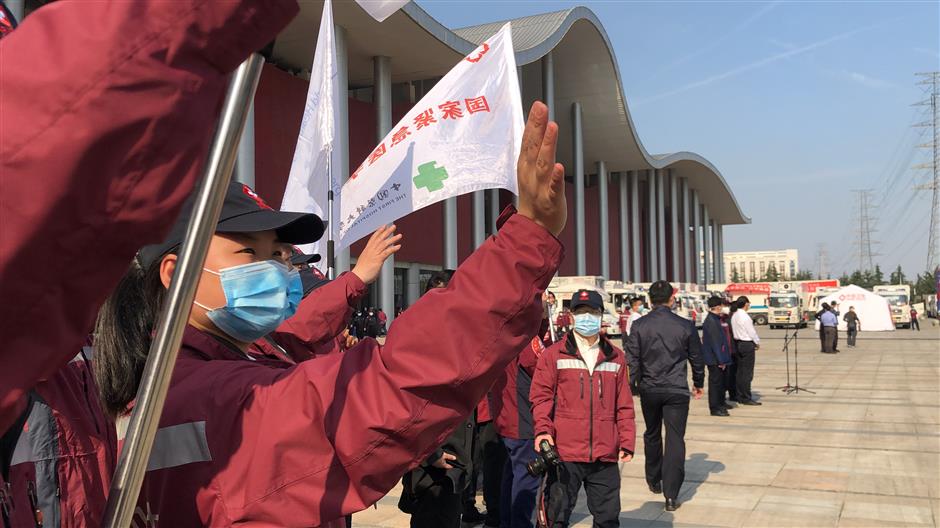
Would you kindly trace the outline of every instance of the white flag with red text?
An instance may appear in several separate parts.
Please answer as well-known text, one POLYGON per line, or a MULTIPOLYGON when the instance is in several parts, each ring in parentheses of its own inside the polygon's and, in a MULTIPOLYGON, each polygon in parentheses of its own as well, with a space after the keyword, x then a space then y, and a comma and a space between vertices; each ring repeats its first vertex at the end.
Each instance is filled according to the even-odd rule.
POLYGON ((338 249, 347 247, 383 225, 388 224, 412 212, 445 199, 483 189, 502 188, 517 193, 516 163, 520 151, 524 120, 509 23, 462 60, 429 91, 393 128, 343 185, 337 236, 338 249))

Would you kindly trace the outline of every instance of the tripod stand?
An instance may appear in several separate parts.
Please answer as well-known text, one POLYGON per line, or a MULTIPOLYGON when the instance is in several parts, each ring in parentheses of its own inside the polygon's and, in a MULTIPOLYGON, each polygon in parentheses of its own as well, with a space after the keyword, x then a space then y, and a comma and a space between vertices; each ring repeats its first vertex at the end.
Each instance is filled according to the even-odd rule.
POLYGON ((787 382, 785 386, 776 387, 776 389, 781 391, 788 395, 794 393, 807 392, 815 395, 815 392, 800 387, 798 383, 798 338, 799 324, 797 324, 792 335, 788 333, 785 337, 783 350, 786 356, 787 376, 787 382), (794 346, 794 370, 795 378, 793 386, 790 383, 789 352, 789 344, 792 342, 794 346))

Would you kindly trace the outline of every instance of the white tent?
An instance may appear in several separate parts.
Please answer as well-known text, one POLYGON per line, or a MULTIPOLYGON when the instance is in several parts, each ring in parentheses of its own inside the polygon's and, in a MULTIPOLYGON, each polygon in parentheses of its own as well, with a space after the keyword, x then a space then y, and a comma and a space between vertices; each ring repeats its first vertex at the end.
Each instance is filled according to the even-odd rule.
POLYGON ((853 285, 849 285, 821 299, 819 304, 837 302, 840 314, 839 319, 839 330, 846 331, 846 324, 843 317, 853 306, 860 322, 861 330, 865 332, 874 331, 895 331, 895 326, 891 316, 890 307, 886 299, 866 289, 853 285))

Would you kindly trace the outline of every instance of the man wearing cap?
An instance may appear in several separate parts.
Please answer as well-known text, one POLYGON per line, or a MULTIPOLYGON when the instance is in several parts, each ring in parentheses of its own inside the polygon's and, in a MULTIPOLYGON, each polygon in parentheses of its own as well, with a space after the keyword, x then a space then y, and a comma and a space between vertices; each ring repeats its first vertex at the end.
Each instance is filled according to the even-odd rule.
POLYGON ((570 304, 574 320, 573 330, 561 341, 548 348, 539 359, 530 391, 536 436, 533 448, 538 452, 543 441, 555 446, 561 462, 553 482, 549 494, 548 518, 554 527, 566 527, 583 483, 587 496, 587 503, 596 528, 611 528, 619 526, 621 478, 617 463, 632 461, 635 446, 635 417, 632 394, 628 385, 629 376, 622 351, 613 345, 600 331, 604 305, 600 293, 590 290, 580 290, 573 295, 570 304))
POLYGON ((730 345, 721 321, 722 299, 714 295, 707 301, 708 313, 703 324, 702 349, 703 360, 708 369, 708 399, 711 416, 729 416, 728 409, 725 399, 725 386, 726 372, 728 365, 732 363, 730 345))
POLYGON ((677 499, 684 477, 685 447, 684 438, 690 402, 687 362, 692 364, 693 394, 697 400, 703 395, 704 371, 698 334, 693 323, 673 313, 671 309, 675 302, 675 290, 667 281, 657 281, 649 288, 649 298, 655 309, 633 324, 626 349, 631 385, 638 387, 646 426, 644 437, 646 463, 645 470, 647 483, 651 492, 664 494, 666 511, 675 511, 679 506, 677 499), (664 423, 666 429, 665 450, 663 444, 662 431, 664 423))

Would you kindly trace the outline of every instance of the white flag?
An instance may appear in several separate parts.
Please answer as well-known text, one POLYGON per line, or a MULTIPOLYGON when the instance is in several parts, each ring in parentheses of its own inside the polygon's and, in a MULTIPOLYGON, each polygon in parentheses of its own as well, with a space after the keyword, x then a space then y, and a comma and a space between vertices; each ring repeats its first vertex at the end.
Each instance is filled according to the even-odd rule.
MULTIPOLYGON (((306 101, 303 115, 289 176, 281 206, 281 211, 311 212, 332 223, 332 219, 327 219, 329 189, 338 190, 337 178, 341 165, 340 157, 341 149, 334 146, 334 141, 339 137, 336 119, 340 98, 345 96, 345 87, 338 86, 334 32, 331 1, 327 0, 324 4, 306 101)), ((320 253, 321 244, 319 242, 301 247, 305 253, 320 253)), ((334 218, 338 218, 338 194, 334 203, 334 218)), ((324 258, 323 263, 329 265, 324 258)))
POLYGON ((375 19, 379 22, 382 22, 410 1, 411 0, 357 0, 357 3, 375 19))
POLYGON ((510 27, 507 23, 501 30, 459 63, 430 90, 389 133, 342 187, 341 213, 338 220, 338 248, 346 247, 378 228, 412 212, 450 197, 488 188, 504 188, 517 193, 516 167, 524 124, 510 27))

